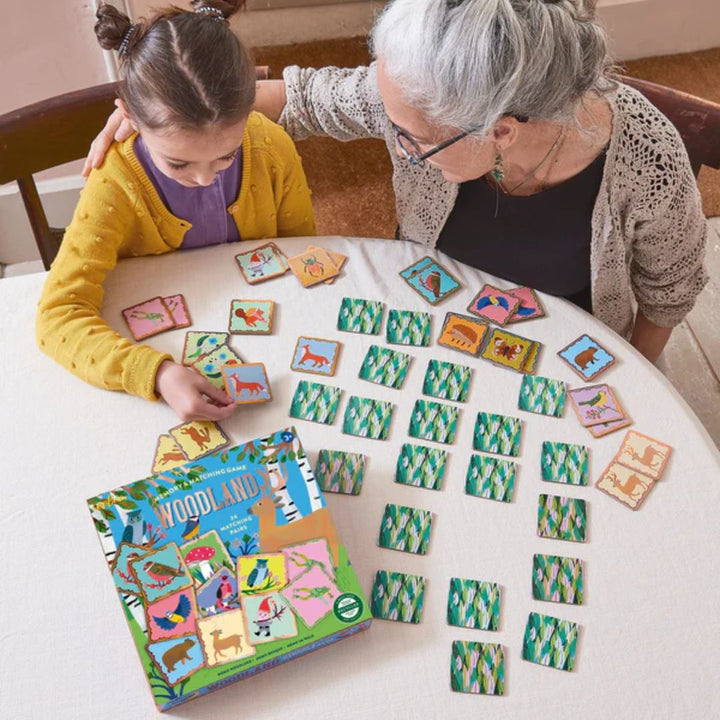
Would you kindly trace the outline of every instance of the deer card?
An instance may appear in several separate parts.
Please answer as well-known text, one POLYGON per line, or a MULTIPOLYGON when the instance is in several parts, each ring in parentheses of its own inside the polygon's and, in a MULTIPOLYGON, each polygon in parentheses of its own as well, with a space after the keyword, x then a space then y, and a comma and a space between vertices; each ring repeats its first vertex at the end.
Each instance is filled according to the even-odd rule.
POLYGON ((275 302, 271 300, 232 300, 231 304, 229 324, 229 332, 233 334, 268 334, 272 333, 275 302))
POLYGON ((545 494, 541 494, 539 498, 537 518, 537 533, 539 537, 578 542, 586 542, 586 500, 545 494))
POLYGON ((669 445, 632 430, 627 432, 616 458, 618 462, 632 469, 638 470, 645 475, 657 480, 661 477, 669 459, 672 449, 669 445))
POLYGON ((175 322, 162 297, 157 297, 122 310, 123 316, 134 339, 138 341, 175 327, 175 322))
POLYGON ((156 473, 163 472, 184 464, 189 460, 181 448, 175 441, 172 436, 163 434, 159 436, 154 457, 151 473, 156 473))
POLYGON ((430 511, 390 503, 386 505, 382 519, 378 539, 378 546, 385 548, 422 555, 427 554, 432 526, 432 515, 430 511))
POLYGON ((280 639, 294 637, 298 634, 297 624, 294 612, 282 595, 276 592, 267 594, 243 597, 243 605, 246 615, 249 630, 248 635, 249 642, 255 646, 280 639))
POLYGON ((255 655, 256 649, 248 642, 246 625, 243 610, 235 610, 218 615, 203 618, 198 621, 198 629, 203 652, 208 667, 212 667, 227 664, 243 658, 255 655))
POLYGON ((515 484, 516 466, 514 462, 488 456, 472 455, 466 472, 465 493, 477 497, 505 502, 511 502, 515 484))
POLYGON ((399 454, 396 466, 395 481, 397 483, 434 490, 441 490, 446 465, 447 453, 441 449, 404 443, 399 454))
POLYGON ((565 361, 575 373, 587 381, 593 380, 615 363, 615 357, 605 349, 596 341, 587 334, 583 334, 557 353, 559 357, 565 361))
POLYGON ((539 414, 560 418, 564 410, 566 394, 566 384, 562 381, 543 377, 526 375, 522 379, 518 400, 518 407, 522 410, 539 414))
POLYGON ((254 595, 279 590, 288 583, 285 556, 281 553, 265 553, 239 557, 237 561, 237 574, 241 595, 254 595))
POLYGON ((510 295, 519 299, 521 303, 509 319, 507 323, 514 323, 532 319, 544 317, 546 313, 542 304, 536 292, 532 288, 526 287, 518 287, 505 291, 510 295))
POLYGON ((386 342, 390 344, 417 346, 426 346, 430 345, 431 329, 431 318, 428 313, 405 310, 389 309, 386 330, 386 342))
POLYGON ((448 625, 465 628, 495 631, 499 629, 501 590, 497 583, 453 577, 450 581, 448 596, 446 617, 448 625))
POLYGON ((217 348, 226 344, 229 339, 229 334, 224 332, 187 331, 185 338, 182 356, 182 365, 191 366, 201 357, 210 353, 217 348))
POLYGON ((466 402, 473 370, 467 366, 454 363, 431 359, 428 363, 423 384, 423 394, 444 400, 450 400, 456 402, 466 402))
POLYGON ((221 369, 225 390, 236 404, 254 404, 268 402, 273 399, 272 392, 265 368, 264 363, 247 363, 242 365, 234 364, 223 365, 221 369))
POLYGON ((341 594, 333 579, 319 566, 314 566, 294 579, 281 593, 307 627, 311 627, 332 612, 335 601, 341 594))
POLYGON ((365 458, 364 454, 320 449, 316 469, 316 475, 318 483, 323 491, 354 495, 358 495, 361 490, 364 473, 365 458))
POLYGON ((408 432, 409 436, 418 439, 447 444, 452 444, 454 441, 459 413, 459 408, 445 404, 418 398, 415 403, 412 413, 408 432))
POLYGON ((523 659, 542 665, 568 671, 573 670, 574 664, 579 627, 576 623, 538 613, 530 612, 524 635, 522 654, 523 659))
POLYGON ((520 299, 489 284, 485 284, 480 290, 466 310, 471 313, 499 325, 505 325, 521 305, 520 299))
POLYGON ((195 460, 223 447, 228 444, 229 440, 218 424, 212 421, 191 421, 172 428, 168 431, 185 453, 189 460, 195 460))
POLYGON ((409 354, 376 345, 370 345, 359 372, 359 377, 364 380, 396 389, 401 389, 405 380, 412 358, 409 354))
POLYGON ((371 609, 374 617, 389 620, 410 623, 420 623, 422 616, 426 582, 425 577, 397 572, 378 570, 375 575, 371 595, 371 609))
POLYGON ((504 650, 502 644, 466 641, 453 641, 450 666, 451 688, 454 692, 491 695, 503 695, 505 686, 504 650))
POLYGON ((275 243, 270 242, 235 256, 236 261, 245 279, 248 284, 256 284, 285 273, 289 268, 287 259, 275 243))
POLYGON ((291 364, 291 369, 296 371, 329 376, 333 376, 336 371, 341 346, 341 342, 311 337, 300 336, 297 341, 291 364))
POLYGON ((604 471, 596 483, 596 487, 634 510, 638 509, 655 484, 655 479, 617 462, 612 462, 604 471))
POLYGON ((519 450, 521 434, 521 422, 518 418, 485 412, 478 412, 473 437, 473 450, 515 457, 519 455, 519 450))
POLYGON ((535 554, 533 558, 532 585, 534 599, 549 602, 558 602, 579 605, 583 604, 583 562, 579 559, 551 555, 535 554))
POLYGON ((192 367, 202 375, 212 384, 219 389, 224 389, 222 369, 224 365, 231 363, 241 364, 243 360, 233 349, 226 345, 223 345, 216 348, 209 353, 201 357, 192 364, 192 367))

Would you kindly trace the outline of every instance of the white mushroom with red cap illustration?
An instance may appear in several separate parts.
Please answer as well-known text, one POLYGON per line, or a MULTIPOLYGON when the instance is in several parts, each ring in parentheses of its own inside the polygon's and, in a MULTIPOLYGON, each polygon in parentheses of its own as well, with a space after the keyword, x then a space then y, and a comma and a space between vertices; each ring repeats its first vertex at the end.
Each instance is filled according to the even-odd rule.
POLYGON ((185 556, 185 561, 191 573, 193 568, 197 569, 201 576, 201 584, 210 578, 214 571, 213 564, 209 561, 215 556, 216 552, 214 548, 209 546, 198 546, 189 551, 185 556))

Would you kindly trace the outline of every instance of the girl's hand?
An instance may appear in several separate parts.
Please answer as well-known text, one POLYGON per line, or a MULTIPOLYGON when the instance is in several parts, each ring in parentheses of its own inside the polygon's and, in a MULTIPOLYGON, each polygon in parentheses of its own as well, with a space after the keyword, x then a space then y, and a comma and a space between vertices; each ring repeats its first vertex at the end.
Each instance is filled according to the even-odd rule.
POLYGON ((91 143, 90 150, 83 167, 82 174, 84 178, 88 177, 92 169, 99 167, 102 163, 113 140, 121 142, 129 137, 134 131, 130 122, 124 118, 123 114, 117 105, 119 101, 115 100, 116 109, 109 117, 105 125, 101 131, 91 143))
POLYGON ((216 388, 202 376, 190 369, 171 361, 167 360, 162 362, 156 374, 155 389, 173 409, 182 421, 199 420, 207 420, 218 421, 230 417, 237 406, 225 392, 216 388))

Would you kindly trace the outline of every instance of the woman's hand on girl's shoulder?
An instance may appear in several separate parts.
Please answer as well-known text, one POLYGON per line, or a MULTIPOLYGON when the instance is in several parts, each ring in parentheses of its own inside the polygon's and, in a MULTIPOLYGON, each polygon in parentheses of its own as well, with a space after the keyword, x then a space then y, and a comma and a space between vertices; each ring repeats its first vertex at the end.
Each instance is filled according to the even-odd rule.
POLYGON ((108 118, 104 127, 91 143, 90 149, 82 170, 82 176, 87 179, 92 169, 99 167, 102 163, 113 141, 122 142, 135 132, 130 122, 124 118, 123 114, 118 107, 108 118))

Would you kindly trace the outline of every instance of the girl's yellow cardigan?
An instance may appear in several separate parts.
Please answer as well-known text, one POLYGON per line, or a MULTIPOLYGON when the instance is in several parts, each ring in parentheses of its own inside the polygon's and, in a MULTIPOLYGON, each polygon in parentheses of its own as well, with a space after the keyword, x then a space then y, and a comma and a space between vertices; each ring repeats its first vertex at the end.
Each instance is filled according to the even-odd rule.
MULTIPOLYGON (((106 389, 121 390, 149 399, 156 399, 154 388, 157 367, 170 356, 120 336, 100 316, 104 293, 103 284, 107 273, 115 267, 118 258, 166 253, 178 249, 190 224, 171 214, 164 205, 134 154, 134 136, 110 149, 102 167, 91 173, 43 289, 36 320, 36 335, 39 348, 83 380, 106 389)), ((291 140, 282 129, 258 113, 251 113, 242 142, 243 166, 241 187, 238 198, 227 210, 233 217, 243 240, 316 234, 308 187, 300 159, 291 140)))

